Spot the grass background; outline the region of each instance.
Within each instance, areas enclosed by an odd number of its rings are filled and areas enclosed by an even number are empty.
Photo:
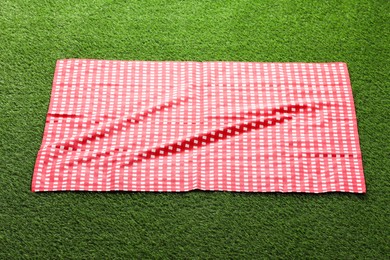
[[[253,0],[209,1],[203,0],[181,1],[156,0],[150,1],[132,1],[86,0],[82,1],[2,0],[0,6],[0,259],[33,258],[228,258],[277,258],[390,259],[389,201],[390,149],[389,145],[390,103],[389,60],[390,2],[386,0],[311,0]],[[64,58],[87,58],[133,60],[257,61],[348,62],[353,87],[368,191],[366,195],[340,194],[307,195],[301,194],[247,194],[223,192],[193,192],[178,194],[138,193],[30,193],[30,185],[36,155],[40,145],[48,106],[55,61]]]

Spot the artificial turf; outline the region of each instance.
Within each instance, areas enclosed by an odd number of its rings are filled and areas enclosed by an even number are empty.
[[[390,259],[389,238],[390,158],[389,135],[390,99],[389,62],[390,2],[386,0],[305,1],[276,0],[186,1],[128,1],[86,0],[82,1],[2,0],[0,6],[0,259],[33,258],[200,258],[273,258]],[[256,61],[263,62],[318,62],[345,61],[349,67],[355,101],[368,194],[362,195],[337,193],[317,195],[301,194],[259,194],[220,192],[158,193],[91,193],[87,192],[31,193],[30,186],[34,164],[41,141],[50,97],[52,79],[56,60],[65,58],[86,58],[132,60]]]

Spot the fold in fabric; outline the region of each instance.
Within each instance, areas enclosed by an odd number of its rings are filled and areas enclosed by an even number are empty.
[[[69,59],[57,61],[53,83],[52,94],[42,144],[37,157],[32,183],[32,191],[146,191],[177,192],[197,189],[210,190],[253,192],[305,192],[318,193],[335,191],[362,193],[366,192],[352,92],[346,63],[255,63],[233,62],[165,62],[87,60]]]

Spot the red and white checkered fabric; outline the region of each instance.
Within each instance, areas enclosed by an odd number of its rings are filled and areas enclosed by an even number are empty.
[[[309,192],[316,193],[337,191],[365,193],[365,186],[353,99],[347,68],[345,63],[252,63],[230,62],[161,62],[88,60],[58,60],[55,73],[51,98],[42,145],[38,154],[32,184],[32,191],[88,190],[93,191],[187,191],[192,189],[255,192]]]

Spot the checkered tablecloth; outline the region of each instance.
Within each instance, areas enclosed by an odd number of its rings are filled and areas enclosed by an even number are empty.
[[[32,191],[88,190],[93,191],[188,191],[193,189],[250,192],[309,192],[316,193],[337,191],[365,193],[365,186],[353,99],[347,67],[345,63],[255,63],[233,62],[163,62],[84,60],[71,59],[57,61],[51,97],[42,144],[38,154],[32,182]]]

